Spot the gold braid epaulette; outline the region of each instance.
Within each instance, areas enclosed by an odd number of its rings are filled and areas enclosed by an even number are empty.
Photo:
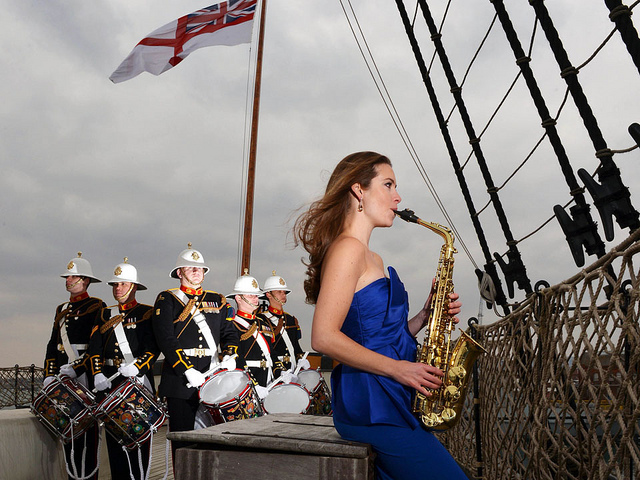
[[[101,326],[100,327],[100,333],[103,334],[109,330],[111,328],[122,322],[124,318],[122,314],[120,314],[113,317],[107,321]]]
[[[98,301],[94,303],[94,304],[87,308],[87,309],[84,313],[84,314],[88,314],[93,312],[101,308],[101,304],[100,306],[101,301]]]
[[[182,312],[179,316],[173,323],[177,323],[185,321],[188,317],[196,302],[195,297],[189,300]]]
[[[253,323],[249,329],[242,335],[241,334],[240,340],[243,341],[244,341],[251,337],[256,330],[257,328],[257,322],[255,323]]]

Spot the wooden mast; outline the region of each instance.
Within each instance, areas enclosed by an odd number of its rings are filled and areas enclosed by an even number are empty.
[[[252,233],[254,196],[258,126],[262,63],[264,34],[267,0],[263,0],[260,17],[256,69],[252,115],[249,157],[245,208],[243,242],[242,258],[240,275],[249,270],[250,266]]]

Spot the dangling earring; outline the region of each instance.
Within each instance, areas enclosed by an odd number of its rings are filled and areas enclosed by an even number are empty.
[[[363,211],[362,200],[363,199],[359,199],[359,202],[357,210],[358,212],[362,212]]]

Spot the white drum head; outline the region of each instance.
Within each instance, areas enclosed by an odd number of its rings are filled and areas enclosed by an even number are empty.
[[[309,392],[313,392],[316,387],[321,381],[321,376],[319,372],[311,369],[301,370],[298,374],[298,378],[300,382]]]
[[[210,405],[218,404],[232,399],[242,393],[250,381],[249,377],[240,369],[228,371],[221,371],[215,374],[206,381],[201,387],[199,393],[201,402]]]
[[[309,408],[310,402],[310,396],[308,391],[303,387],[299,385],[291,383],[292,384],[280,384],[270,390],[268,395],[263,399],[263,406],[267,413],[271,414],[276,413],[303,413]]]

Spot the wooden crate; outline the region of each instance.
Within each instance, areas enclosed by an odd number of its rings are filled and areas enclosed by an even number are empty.
[[[373,455],[369,445],[345,441],[335,431],[331,417],[325,417],[284,413],[267,415],[262,417],[232,422],[194,431],[168,433],[167,437],[172,440],[193,442],[193,446],[177,449],[175,460],[175,480],[217,479],[232,480],[236,479],[273,480],[293,479],[300,480],[373,480]]]

